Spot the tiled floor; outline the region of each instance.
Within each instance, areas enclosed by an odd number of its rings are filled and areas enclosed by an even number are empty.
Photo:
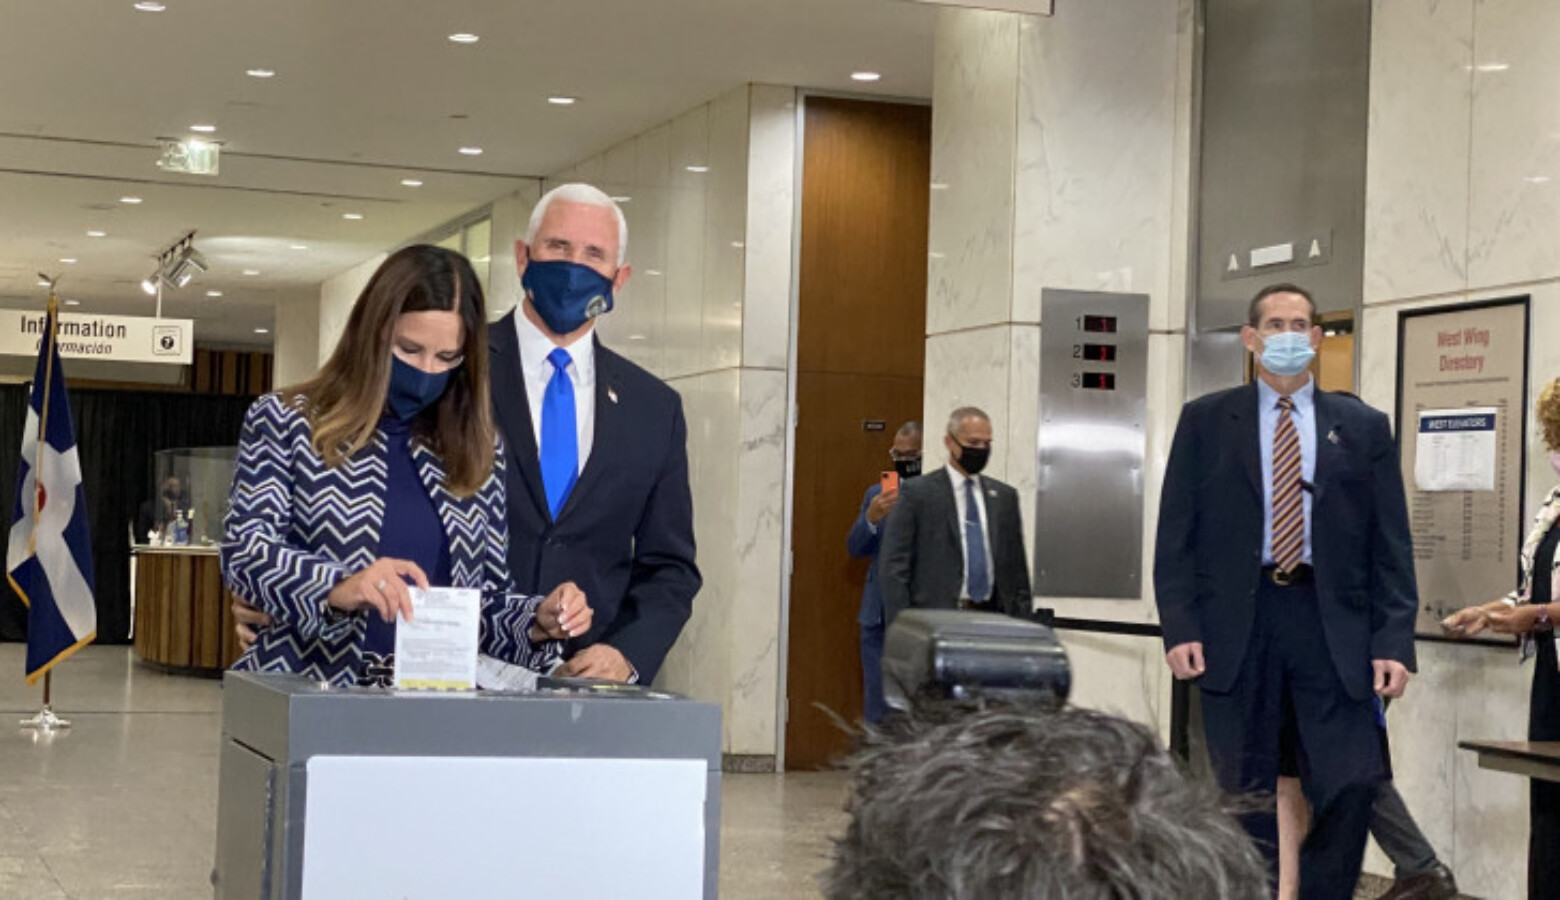
[[[16,720],[37,710],[42,691],[23,682],[23,647],[0,643],[0,899],[141,898],[156,900],[210,899],[209,876],[213,854],[221,694],[216,680],[165,675],[136,663],[127,647],[89,647],[58,668],[54,682],[54,708],[72,720],[72,729],[45,739],[15,727]],[[826,864],[831,838],[843,825],[844,777],[831,773],[723,776],[722,897],[749,899],[818,897],[816,875]]]
[[[54,687],[54,708],[74,722],[70,730],[47,738],[15,727],[16,720],[37,710],[42,693],[23,682],[23,647],[0,643],[0,900],[60,900],[82,898],[144,898],[148,900],[207,900],[213,852],[221,694],[217,680],[166,675],[136,663],[129,648],[89,647],[58,668]],[[840,773],[725,776],[723,780],[721,895],[742,900],[818,897],[817,876],[827,863],[831,839],[842,830],[846,782]],[[1367,880],[1357,897],[1373,897],[1385,888],[1384,880]]]

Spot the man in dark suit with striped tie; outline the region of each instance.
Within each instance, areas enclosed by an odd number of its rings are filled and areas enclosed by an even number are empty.
[[[1354,397],[1317,390],[1307,367],[1321,339],[1311,295],[1297,285],[1264,287],[1253,299],[1241,338],[1259,363],[1256,383],[1193,400],[1182,411],[1166,471],[1159,519],[1154,578],[1169,665],[1178,679],[1198,679],[1208,748],[1220,783],[1229,792],[1271,794],[1276,785],[1281,731],[1296,735],[1301,780],[1315,816],[1301,852],[1301,897],[1350,898],[1360,870],[1372,804],[1386,771],[1378,697],[1400,697],[1414,666],[1414,622],[1417,598],[1403,484],[1389,420]],[[1247,828],[1276,864],[1276,827],[1271,810],[1246,817]]]

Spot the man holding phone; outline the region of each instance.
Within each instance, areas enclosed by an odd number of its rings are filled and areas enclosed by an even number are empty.
[[[922,430],[919,422],[907,421],[896,432],[889,454],[893,469],[881,472],[879,482],[866,490],[859,513],[847,537],[847,548],[852,557],[871,559],[858,616],[864,692],[864,719],[869,723],[880,722],[887,710],[882,688],[881,667],[885,626],[877,563],[884,521],[898,502],[900,481],[918,476],[921,472]]]

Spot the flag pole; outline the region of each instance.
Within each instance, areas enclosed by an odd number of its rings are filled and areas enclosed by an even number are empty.
[[[50,279],[47,313],[48,326],[45,339],[49,348],[49,358],[46,364],[48,376],[44,384],[45,397],[40,418],[34,465],[34,485],[42,484],[41,467],[49,406],[48,393],[52,381],[53,349],[56,334],[57,298],[55,286],[58,279]],[[52,709],[51,702],[52,684],[52,665],[44,674],[42,708],[32,716],[19,721],[23,729],[35,729],[41,732],[49,732],[71,728],[71,722],[58,716]],[[30,549],[35,547],[36,525],[41,505],[38,491],[35,487],[33,499],[34,512],[32,521],[36,524],[29,538]]]

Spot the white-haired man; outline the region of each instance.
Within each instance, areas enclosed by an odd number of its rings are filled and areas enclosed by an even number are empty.
[[[508,451],[509,563],[517,590],[544,595],[558,584],[572,580],[585,592],[597,614],[589,632],[570,641],[563,674],[649,683],[687,620],[701,580],[696,564],[686,446],[686,427],[679,395],[659,379],[602,346],[593,333],[596,318],[608,312],[632,273],[625,261],[627,230],[622,212],[606,194],[587,184],[566,184],[544,195],[533,211],[525,239],[515,242],[515,256],[523,290],[519,306],[490,329],[491,377],[496,418]]]

